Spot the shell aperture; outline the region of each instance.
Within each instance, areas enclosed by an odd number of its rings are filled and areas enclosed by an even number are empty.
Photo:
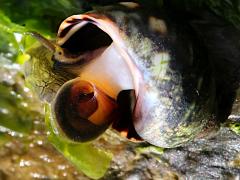
[[[53,107],[54,113],[57,123],[66,135],[67,136],[74,140],[83,142],[91,140],[95,138],[108,128],[109,124],[113,121],[114,117],[114,113],[117,106],[113,99],[109,97],[104,93],[92,84],[86,81],[76,78],[64,84],[59,90],[53,103]]]

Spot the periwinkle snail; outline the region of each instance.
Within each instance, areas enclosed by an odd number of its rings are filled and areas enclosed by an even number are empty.
[[[42,46],[35,47],[28,52],[32,58],[25,66],[27,79],[32,85],[41,98],[51,103],[54,116],[59,127],[66,136],[75,141],[85,142],[95,139],[110,126],[131,140],[144,140],[154,145],[167,148],[180,146],[194,139],[211,124],[218,127],[220,120],[216,120],[219,113],[219,94],[216,90],[218,86],[215,79],[216,73],[207,48],[196,30],[184,21],[180,22],[171,14],[162,9],[157,12],[147,12],[136,4],[124,4],[102,7],[87,13],[71,16],[62,22],[59,28],[56,41],[50,41],[36,33],[29,33],[41,42]],[[223,113],[222,119],[226,118],[229,112],[229,105]]]

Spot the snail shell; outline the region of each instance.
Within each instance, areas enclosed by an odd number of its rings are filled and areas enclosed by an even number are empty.
[[[215,84],[212,76],[211,65],[199,40],[192,29],[186,24],[175,21],[173,16],[162,10],[157,13],[144,11],[136,6],[119,5],[103,7],[87,13],[71,16],[62,22],[59,28],[56,42],[53,56],[55,70],[73,75],[75,79],[65,83],[59,90],[54,99],[53,108],[59,126],[71,139],[79,141],[87,141],[95,138],[99,135],[112,123],[115,129],[126,133],[127,138],[142,139],[154,145],[167,148],[179,146],[195,138],[202,130],[208,126],[209,122],[214,120],[216,106],[215,97]],[[90,94],[83,91],[85,86],[89,88]],[[94,113],[101,112],[93,118]]]
[[[153,15],[145,16],[144,12],[139,9],[131,9],[120,6],[118,8],[112,7],[97,10],[86,14],[74,15],[64,20],[59,29],[58,33],[57,44],[72,54],[79,54],[79,58],[67,56],[66,54],[62,57],[58,56],[54,57],[60,62],[72,65],[82,63],[81,65],[68,68],[69,71],[95,84],[102,89],[114,99],[118,93],[125,89],[135,89],[135,94],[136,102],[132,112],[132,120],[137,134],[143,139],[152,144],[163,147],[171,147],[178,146],[192,139],[202,130],[207,126],[208,122],[212,117],[214,106],[214,85],[209,68],[210,64],[202,52],[199,43],[193,36],[187,33],[192,30],[183,24],[179,24],[163,13],[157,17]],[[110,77],[118,77],[129,76],[129,79],[123,79],[124,83],[129,84],[127,87],[121,86],[112,90],[117,94],[114,94],[102,86],[106,85],[110,87],[117,84],[121,84],[121,78],[118,78],[120,81],[110,82],[104,82],[104,85],[100,85],[101,81],[98,77],[98,71],[102,71],[101,68],[110,73]],[[109,52],[110,59],[106,58],[107,64],[93,68],[95,73],[92,71],[87,72],[87,68],[92,68],[88,64],[94,61],[91,53],[95,52],[94,57],[102,56],[110,47],[116,51],[112,56]],[[122,64],[118,66],[114,63],[118,56]],[[99,48],[104,48],[103,52],[96,52]],[[94,77],[89,79],[88,75]],[[126,71],[121,71],[121,69],[126,69]],[[106,78],[108,74],[103,74]]]

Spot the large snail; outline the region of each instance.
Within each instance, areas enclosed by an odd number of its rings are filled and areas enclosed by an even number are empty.
[[[156,12],[146,12],[133,3],[129,4],[124,3],[119,5],[103,7],[84,14],[70,16],[62,22],[59,28],[56,41],[50,41],[36,33],[30,33],[44,45],[33,48],[28,52],[32,58],[25,66],[27,80],[31,83],[42,99],[52,103],[53,114],[60,129],[67,137],[75,141],[85,142],[96,138],[110,126],[117,130],[130,139],[144,140],[154,145],[167,148],[179,146],[195,138],[211,124],[217,125],[219,103],[216,99],[219,95],[216,91],[217,85],[214,77],[216,73],[213,69],[213,64],[201,38],[195,29],[184,21],[180,22],[174,16],[163,10]],[[223,120],[228,116],[229,106],[226,111],[221,111]]]

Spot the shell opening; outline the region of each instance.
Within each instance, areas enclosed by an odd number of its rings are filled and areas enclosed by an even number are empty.
[[[116,108],[117,106],[113,99],[108,96],[92,84],[86,81],[76,78],[64,84],[59,90],[57,94],[53,103],[54,116],[56,120],[58,125],[65,135],[75,141],[85,142],[94,139],[106,130],[115,117],[116,115]]]
[[[112,42],[112,40],[109,35],[100,29],[95,26],[95,25],[91,23],[87,23],[75,32],[71,32],[71,29],[69,29],[69,33],[72,33],[70,37],[67,39],[65,41],[61,46],[62,48],[66,49],[72,54],[77,54],[81,52],[82,53],[95,50],[100,48],[109,46]]]

